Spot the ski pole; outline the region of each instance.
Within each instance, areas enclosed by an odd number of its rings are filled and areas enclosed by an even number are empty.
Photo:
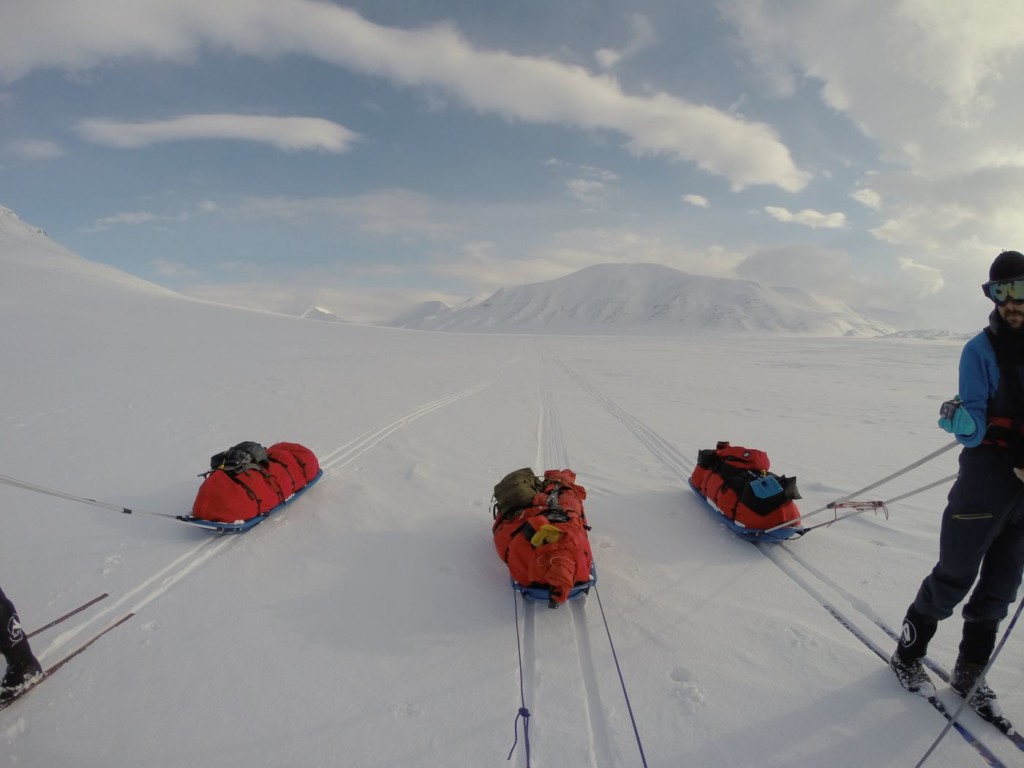
[[[929,748],[914,768],[921,768],[947,733],[955,724],[959,716],[977,689],[984,681],[986,676],[1006,642],[1019,617],[1024,606],[1024,599],[1019,604],[1013,617],[1003,634],[998,645],[993,652],[988,662],[978,676],[973,687],[968,691],[959,707],[948,720],[943,729]]]
[[[127,514],[136,514],[147,515],[177,520],[177,516],[166,513],[155,512],[144,510],[136,510],[83,497],[19,480],[0,474],[0,483],[49,496],[61,498]]]
[[[789,521],[764,531],[765,534],[787,527],[791,527],[794,523],[831,509],[862,494],[874,489],[928,462],[956,446],[958,442],[954,440],[950,443],[907,466],[865,487],[802,516],[797,521]]]

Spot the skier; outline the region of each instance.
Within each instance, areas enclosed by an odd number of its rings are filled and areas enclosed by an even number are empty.
[[[941,523],[938,562],[922,583],[906,615],[890,666],[905,689],[929,698],[935,697],[935,687],[921,663],[939,621],[949,617],[978,580],[964,608],[962,637],[950,684],[961,697],[970,694],[969,705],[982,717],[992,722],[1004,719],[995,693],[980,676],[992,654],[1000,621],[1006,617],[1009,605],[1015,601],[1024,568],[1024,304],[1024,253],[1004,250],[993,262],[982,292],[995,303],[987,328],[964,345],[959,364],[959,396],[943,404],[938,425],[964,445],[959,458],[959,474],[951,489]]]
[[[42,667],[31,651],[29,643],[22,628],[14,605],[0,588],[0,649],[7,662],[6,672],[0,685],[0,702],[13,698],[42,678]]]

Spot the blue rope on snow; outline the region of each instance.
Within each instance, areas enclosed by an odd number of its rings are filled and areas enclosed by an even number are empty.
[[[521,707],[518,712],[514,726],[515,739],[507,759],[510,760],[518,743],[518,724],[521,717],[523,721],[523,730],[526,755],[526,768],[530,768],[530,760],[529,756],[530,752],[529,746],[528,725],[530,714],[529,710],[525,707]]]
[[[515,739],[507,759],[511,759],[518,743],[519,732],[518,727],[521,718],[523,722],[523,732],[526,757],[526,768],[530,768],[530,752],[528,728],[530,713],[525,704],[525,697],[523,675],[523,668],[521,644],[519,628],[517,592],[512,590],[515,612],[515,618],[519,667],[519,676],[521,700],[521,706],[518,711],[514,725]]]
[[[639,750],[642,764],[647,768],[647,763],[638,729],[620,665],[618,659],[601,599],[600,594],[595,583],[593,588],[598,600],[598,603],[605,628],[627,707]]]

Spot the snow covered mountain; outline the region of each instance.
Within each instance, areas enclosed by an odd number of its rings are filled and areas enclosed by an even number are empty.
[[[413,312],[392,321],[389,325],[425,330],[627,334],[648,333],[665,334],[694,331],[729,332],[758,332],[823,336],[877,336],[895,331],[890,325],[862,316],[839,302],[826,302],[796,288],[769,288],[752,281],[696,276],[658,264],[607,264],[589,267],[560,279],[500,289],[479,304],[448,311]]]
[[[300,317],[303,319],[308,319],[331,322],[346,322],[329,310],[314,305],[304,312]]]
[[[90,261],[51,240],[42,229],[24,222],[10,209],[0,206],[0,251],[6,280],[18,285],[20,291],[34,291],[37,287],[44,288],[45,294],[52,299],[57,298],[83,281],[112,288],[130,288],[150,294],[179,296],[173,292],[109,266]],[[53,300],[45,302],[48,307],[53,305]]]
[[[422,328],[438,322],[450,315],[454,309],[442,301],[427,301],[416,305],[385,323],[388,326],[403,328]]]

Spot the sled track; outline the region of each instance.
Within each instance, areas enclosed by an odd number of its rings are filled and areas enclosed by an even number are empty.
[[[591,396],[611,415],[617,420],[667,469],[685,483],[693,472],[694,462],[686,459],[678,449],[660,436],[653,430],[619,406],[612,400],[604,395],[582,376],[566,366],[564,362],[559,361],[569,377],[584,391]]]
[[[550,732],[556,722],[574,736],[586,733],[585,755],[573,753],[573,764],[598,767],[621,764],[621,755],[611,744],[609,724],[600,692],[598,665],[594,652],[584,597],[571,601],[557,610],[550,610],[542,603],[524,600],[524,677],[527,701],[531,706],[537,725],[536,741],[538,753],[543,754],[544,731]],[[540,414],[537,432],[538,465],[543,468],[568,468],[570,461],[563,435],[559,411],[550,389],[541,381],[539,385]],[[561,706],[545,707],[545,699],[556,702],[575,688],[581,688],[581,701],[567,712]]]
[[[122,615],[127,612],[135,614],[141,609],[165,593],[181,580],[228,546],[233,540],[229,538],[207,538],[199,544],[187,550],[183,554],[123,595],[86,620],[66,630],[55,637],[41,655],[45,658],[67,646],[71,643],[90,626],[103,622],[112,615]]]
[[[362,456],[390,435],[423,416],[478,393],[493,384],[493,380],[484,380],[476,385],[460,392],[422,405],[401,416],[396,420],[376,429],[369,430],[353,440],[325,455],[319,463],[326,473],[346,466]]]
[[[121,615],[126,612],[137,613],[224,550],[233,545],[242,537],[238,535],[216,536],[203,530],[201,542],[191,547],[169,563],[86,620],[55,637],[41,655],[47,657],[72,643],[85,630],[112,615]],[[465,390],[417,407],[393,421],[366,433],[332,451],[323,458],[321,465],[325,471],[343,467],[365,454],[394,432],[423,416],[480,392],[493,384],[493,380],[485,380]]]
[[[539,395],[541,407],[537,435],[538,453],[537,462],[540,467],[547,468],[570,468],[569,456],[565,444],[561,424],[560,415],[550,389],[541,381],[539,387]]]

